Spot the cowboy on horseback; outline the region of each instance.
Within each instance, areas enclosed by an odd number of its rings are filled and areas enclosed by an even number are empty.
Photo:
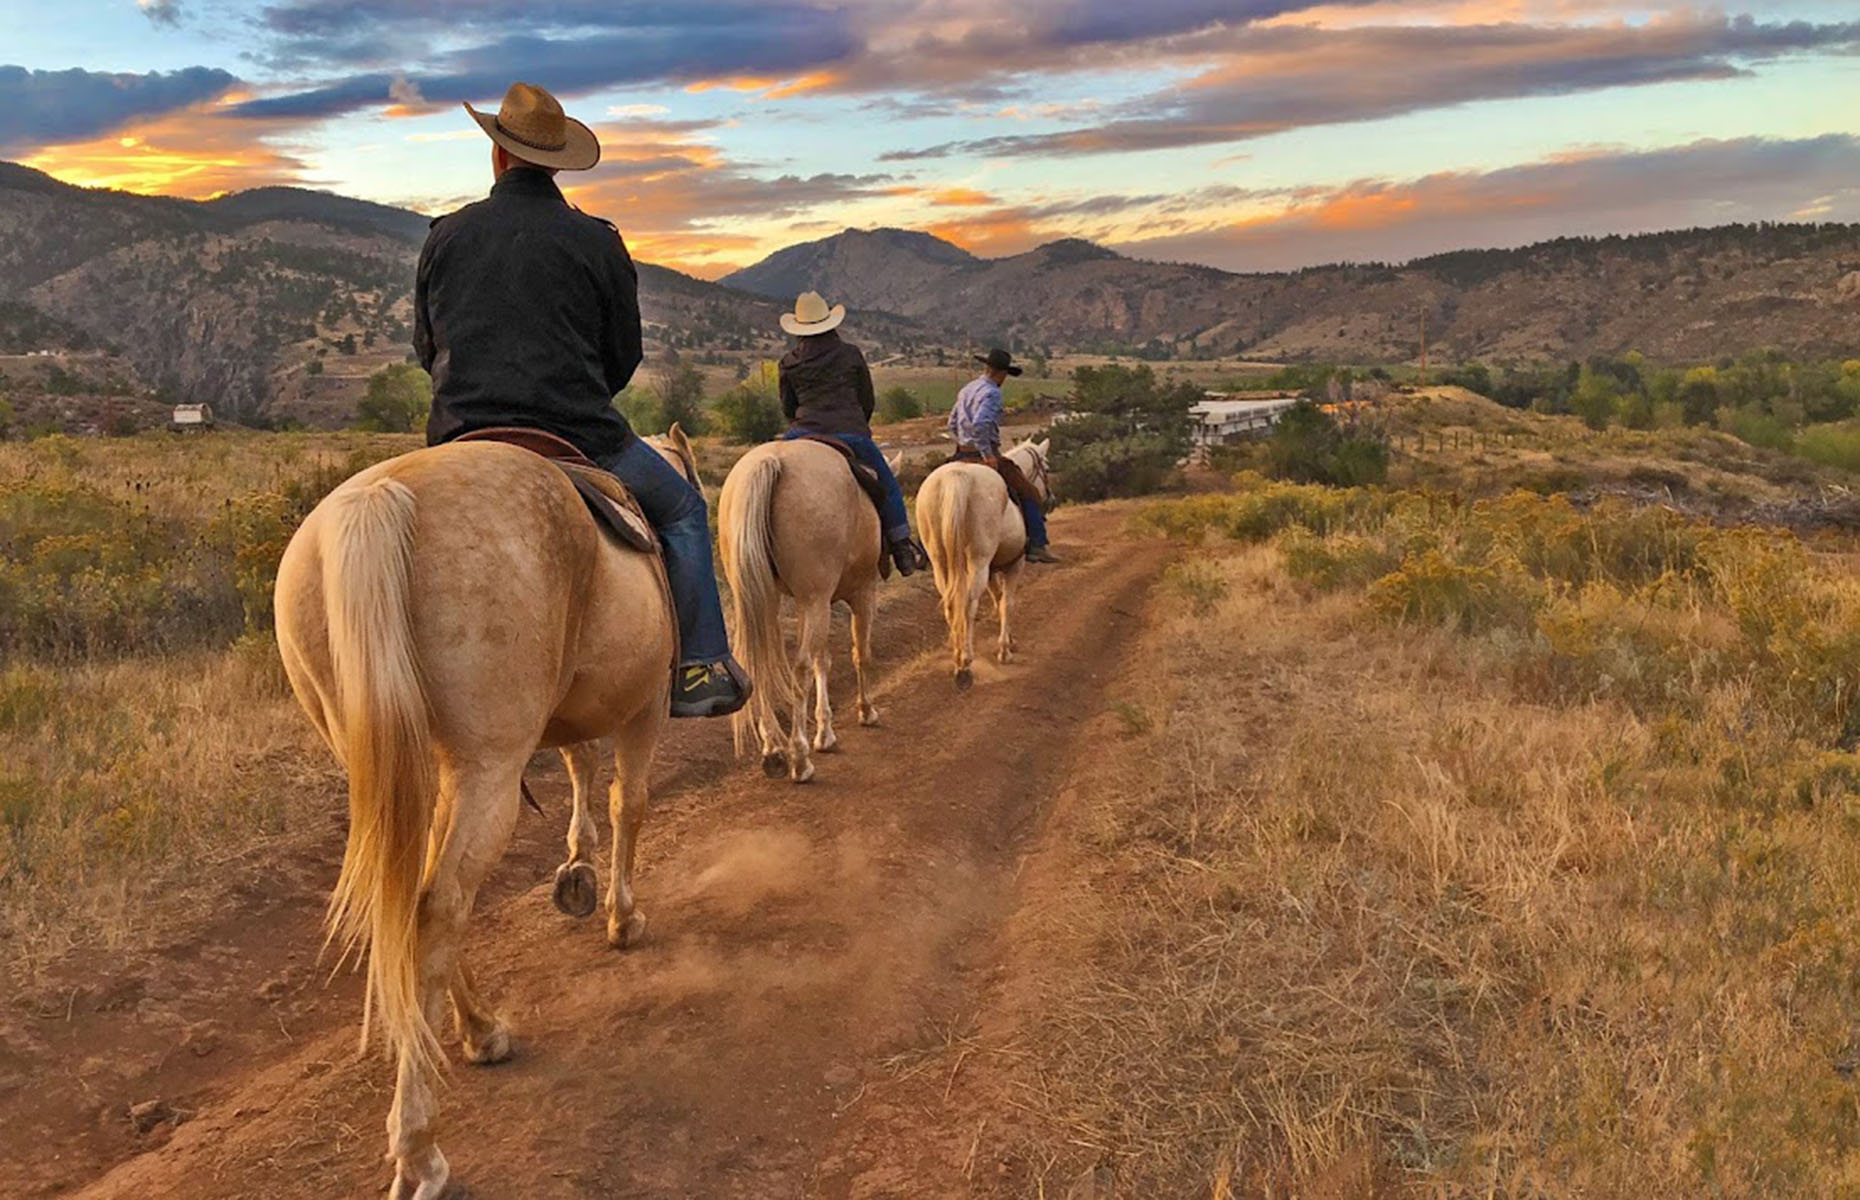
[[[798,341],[779,361],[779,392],[783,411],[790,424],[784,440],[825,435],[846,446],[860,463],[876,473],[885,497],[880,509],[882,536],[899,576],[908,576],[928,564],[912,536],[901,487],[871,433],[870,420],[876,404],[871,371],[858,347],[842,339],[836,330],[847,314],[844,304],[830,307],[818,293],[809,291],[798,297],[794,312],[781,314],[781,327]]]
[[[434,220],[416,270],[414,347],[435,385],[427,442],[441,444],[476,430],[514,426],[539,428],[564,439],[625,483],[658,533],[679,627],[681,651],[672,690],[671,716],[721,716],[743,707],[749,684],[732,657],[712,563],[708,510],[697,488],[635,434],[611,400],[627,385],[643,357],[637,271],[615,226],[571,207],[553,180],[559,170],[584,170],[598,163],[601,148],[592,130],[565,115],[555,97],[540,87],[518,82],[508,90],[498,114],[471,112],[491,141],[495,182],[488,198]]]
[[[1059,562],[1049,549],[1041,496],[1014,461],[1000,455],[1000,422],[1004,409],[1001,386],[1009,376],[1020,376],[1022,370],[1005,350],[997,348],[974,358],[984,366],[984,372],[960,391],[948,421],[948,432],[957,445],[954,461],[981,463],[998,470],[1024,517],[1027,534],[1025,561],[1052,564]]]

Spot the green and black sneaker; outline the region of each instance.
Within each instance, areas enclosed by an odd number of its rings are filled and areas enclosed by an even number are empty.
[[[729,715],[741,709],[748,701],[753,691],[752,685],[732,657],[715,663],[682,665],[675,672],[671,702],[671,716],[675,718],[699,718]]]

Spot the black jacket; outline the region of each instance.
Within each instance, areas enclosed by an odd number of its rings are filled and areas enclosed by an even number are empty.
[[[487,198],[434,221],[417,265],[414,348],[433,379],[434,395],[427,431],[429,445],[475,429],[505,425],[539,427],[564,437],[593,458],[621,451],[635,435],[611,401],[627,384],[643,357],[636,270],[615,227],[571,208],[548,173],[529,168],[506,171]]]
[[[836,330],[804,337],[779,361],[779,388],[783,412],[794,428],[822,434],[869,434],[875,399],[871,373],[859,348],[840,339]]]

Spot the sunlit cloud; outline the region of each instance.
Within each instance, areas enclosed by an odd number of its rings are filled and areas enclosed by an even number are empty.
[[[227,116],[223,105],[210,104],[133,123],[107,136],[43,147],[22,160],[25,164],[76,185],[200,199],[257,186],[304,182],[309,174],[308,164],[296,153],[265,140],[293,133],[289,126],[254,122]]]
[[[1156,216],[1147,235],[1123,240],[1115,248],[1139,257],[1213,263],[1237,270],[1285,269],[1337,261],[1396,261],[1457,248],[1516,246],[1565,235],[1645,232],[1798,214],[1797,219],[1860,221],[1860,136],[1835,135],[1801,140],[1709,140],[1650,151],[1599,151],[1486,171],[1442,172],[1411,180],[1362,180],[1340,187],[1235,194],[1224,219],[1189,210]]]

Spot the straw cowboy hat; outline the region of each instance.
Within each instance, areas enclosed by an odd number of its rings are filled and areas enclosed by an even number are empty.
[[[824,298],[816,292],[809,291],[801,294],[797,299],[794,312],[781,314],[780,323],[784,331],[795,336],[805,336],[824,333],[837,328],[845,318],[847,310],[844,305],[834,305],[830,310]]]
[[[496,115],[482,113],[467,103],[463,106],[493,141],[517,158],[540,167],[564,170],[584,170],[595,166],[601,156],[600,144],[595,134],[583,123],[566,116],[558,100],[544,88],[518,81],[509,88]]]

